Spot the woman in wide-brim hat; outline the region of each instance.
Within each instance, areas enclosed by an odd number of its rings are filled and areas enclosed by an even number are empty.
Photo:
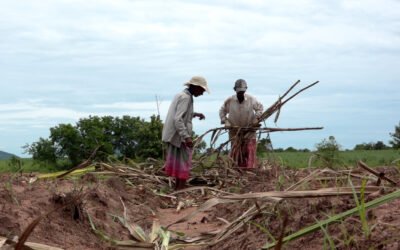
[[[205,78],[200,76],[195,76],[183,85],[188,87],[175,96],[169,108],[162,132],[162,141],[166,143],[167,148],[166,153],[166,161],[164,167],[167,175],[175,178],[175,189],[183,189],[186,185],[186,181],[189,177],[190,171],[192,164],[192,151],[193,147],[192,134],[192,119],[195,117],[199,117],[201,121],[206,117],[201,113],[197,113],[193,111],[193,96],[196,97],[200,96],[206,91],[209,93],[207,82]]]

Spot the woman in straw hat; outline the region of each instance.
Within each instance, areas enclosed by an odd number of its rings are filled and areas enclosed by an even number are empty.
[[[175,187],[176,190],[184,188],[186,185],[186,181],[189,177],[189,173],[192,165],[192,150],[193,146],[192,137],[192,119],[195,117],[199,117],[201,121],[206,117],[201,113],[195,113],[193,110],[193,96],[196,97],[201,96],[206,91],[209,93],[207,82],[205,78],[200,76],[194,76],[184,85],[188,87],[175,96],[169,108],[162,132],[162,141],[167,144],[166,161],[164,167],[167,174],[168,175],[175,178],[176,182]]]

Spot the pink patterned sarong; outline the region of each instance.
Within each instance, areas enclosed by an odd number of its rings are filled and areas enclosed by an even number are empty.
[[[190,170],[192,165],[192,150],[182,143],[180,148],[176,147],[169,143],[167,145],[167,152],[166,161],[164,167],[167,175],[175,178],[187,180],[189,177]]]
[[[250,169],[256,167],[256,156],[257,142],[255,138],[253,139],[249,139],[244,141],[240,146],[240,148],[232,149],[230,153],[230,155],[238,165],[239,167],[244,168]]]

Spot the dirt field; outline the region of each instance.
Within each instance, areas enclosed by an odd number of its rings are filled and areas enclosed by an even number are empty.
[[[133,240],[131,232],[121,222],[125,210],[130,223],[141,227],[145,233],[149,233],[155,220],[165,227],[195,211],[210,198],[232,194],[251,194],[270,191],[284,191],[311,174],[314,170],[291,170],[265,165],[259,169],[251,172],[239,171],[233,172],[207,182],[207,176],[213,176],[212,172],[191,182],[193,187],[200,185],[203,187],[176,194],[172,192],[166,181],[161,180],[156,184],[133,178],[129,179],[126,174],[113,175],[87,174],[73,178],[59,179],[39,179],[33,182],[35,175],[2,175],[0,189],[0,236],[12,239],[16,236],[20,236],[30,223],[40,216],[45,215],[40,221],[29,236],[28,241],[66,249],[118,249],[116,241]],[[242,199],[212,206],[196,214],[187,221],[172,225],[168,228],[171,232],[171,243],[189,244],[176,239],[182,237],[193,241],[214,244],[206,246],[191,246],[184,249],[261,249],[267,242],[272,242],[271,235],[276,241],[303,228],[355,207],[356,203],[353,194],[340,196],[296,198],[287,198],[275,203],[262,199]],[[315,249],[330,248],[329,241],[338,249],[400,249],[400,198],[370,210],[366,213],[369,235],[363,227],[358,213],[332,224],[323,230],[318,230],[283,245],[282,249]],[[346,186],[348,181],[341,175],[335,174],[335,179],[331,178],[334,171],[329,171],[297,186],[296,190],[313,190],[338,186]],[[366,202],[397,190],[382,180],[380,190],[366,195]],[[394,180],[400,180],[400,175],[397,167],[382,167],[377,170]],[[224,233],[222,229],[242,216],[243,220],[231,233]],[[351,173],[370,178],[368,186],[375,185],[374,177],[356,168]],[[194,241],[198,237],[209,237],[209,241]],[[251,216],[243,216],[247,210],[256,212]],[[224,236],[213,242],[217,233]],[[50,214],[45,214],[53,209],[58,209]],[[0,248],[5,243],[0,240]],[[354,186],[358,185],[355,179]]]

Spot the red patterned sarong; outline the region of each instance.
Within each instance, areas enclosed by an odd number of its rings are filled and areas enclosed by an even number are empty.
[[[167,152],[166,161],[164,166],[166,174],[169,176],[174,177],[185,180],[189,178],[189,175],[192,164],[192,150],[183,144],[182,143],[180,148],[176,147],[169,143],[167,145]]]
[[[256,166],[256,154],[257,142],[255,138],[253,139],[248,139],[241,143],[240,147],[234,148],[231,149],[230,155],[238,165],[239,167],[244,168],[248,168],[248,169],[257,167]]]

